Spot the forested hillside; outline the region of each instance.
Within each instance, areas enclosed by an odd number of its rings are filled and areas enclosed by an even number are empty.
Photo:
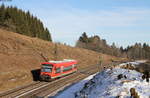
[[[37,37],[42,39],[45,40],[52,41],[50,33],[48,29],[44,27],[42,22],[36,17],[29,13],[31,12],[27,11],[29,12],[24,12],[24,11],[17,8],[18,7],[7,6],[7,7],[3,5],[1,5],[0,8],[0,27],[11,31],[17,32],[17,33],[33,37]]]
[[[126,53],[126,54],[128,58],[137,59],[150,59],[150,46],[148,44],[144,43],[145,44],[137,43],[135,45],[129,46],[125,49],[120,48],[120,50],[122,53]]]
[[[76,45],[76,47],[84,48],[99,52],[104,53],[115,56],[121,56],[121,51],[116,47],[114,43],[113,44],[112,46],[109,46],[106,41],[105,39],[102,39],[98,36],[97,35],[89,37],[87,36],[86,32],[84,32],[77,42]]]
[[[150,46],[148,44],[144,43],[145,44],[137,43],[135,45],[129,46],[128,47],[124,49],[122,47],[118,48],[120,47],[116,47],[115,43],[111,44],[113,45],[108,45],[105,39],[102,39],[98,36],[97,35],[90,37],[87,36],[86,32],[84,32],[80,37],[76,44],[76,47],[84,48],[95,51],[108,54],[111,55],[121,57],[127,57],[131,59],[150,59]]]

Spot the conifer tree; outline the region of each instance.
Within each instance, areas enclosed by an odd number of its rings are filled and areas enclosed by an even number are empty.
[[[8,29],[17,33],[22,34],[33,37],[37,37],[42,39],[45,40],[52,41],[50,33],[48,29],[44,27],[42,22],[36,17],[35,18],[32,14],[31,15],[29,11],[25,12],[23,10],[16,8],[18,7],[14,7],[10,6],[6,7],[5,6],[4,4],[0,6],[0,26],[4,28]]]

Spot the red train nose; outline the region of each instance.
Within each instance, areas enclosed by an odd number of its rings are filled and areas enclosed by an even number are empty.
[[[40,80],[45,81],[50,81],[51,80],[51,76],[46,74],[42,74],[44,75],[40,75]]]

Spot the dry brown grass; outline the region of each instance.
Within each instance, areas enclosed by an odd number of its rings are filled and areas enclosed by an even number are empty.
[[[0,92],[12,88],[32,82],[32,79],[31,70],[38,69],[40,68],[40,63],[43,62],[44,62],[44,60],[40,54],[44,55],[44,56],[50,60],[54,60],[55,58],[54,52],[55,46],[53,43],[36,38],[33,38],[22,35],[8,31],[0,29]],[[107,55],[88,50],[85,49],[75,48],[59,44],[58,47],[58,59],[74,59],[78,60],[79,65],[78,68],[82,68],[81,69],[89,66],[93,64],[93,65],[98,63],[99,61],[99,56],[103,56],[104,61],[105,65],[106,63],[110,63],[113,57],[114,60],[115,59],[117,58]]]

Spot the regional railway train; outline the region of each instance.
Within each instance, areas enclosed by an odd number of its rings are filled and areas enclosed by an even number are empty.
[[[50,80],[55,79],[69,74],[73,73],[77,71],[77,61],[75,60],[71,60],[65,59],[62,61],[55,61],[43,62],[42,64],[40,76],[40,80],[43,81],[52,81]]]

